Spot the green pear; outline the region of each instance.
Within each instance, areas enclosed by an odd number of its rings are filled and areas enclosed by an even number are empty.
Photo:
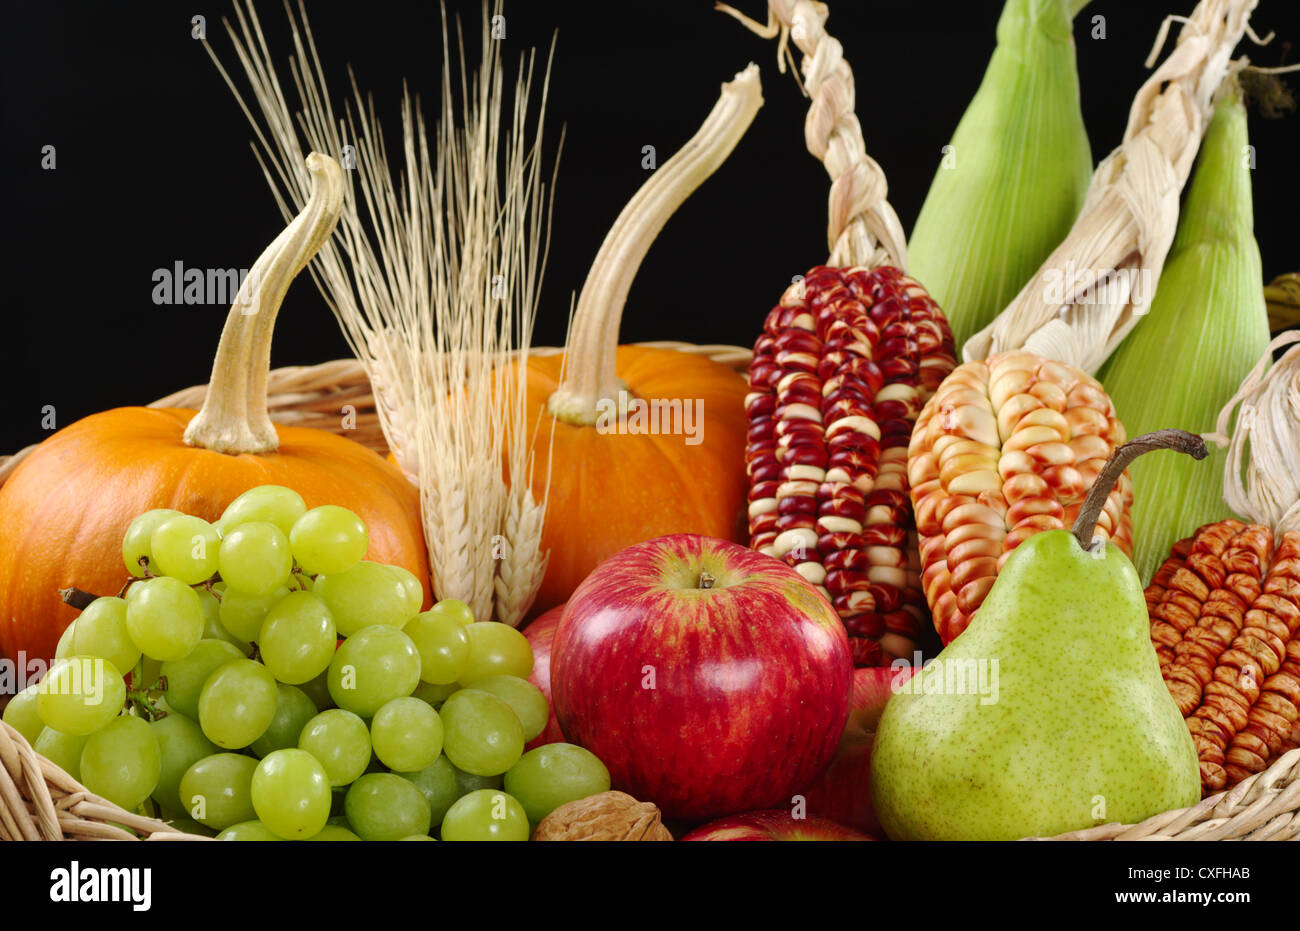
[[[1073,530],[1044,531],[1025,540],[1009,557],[970,625],[918,674],[895,689],[879,724],[871,762],[870,782],[876,814],[890,838],[912,840],[996,840],[1051,835],[1110,822],[1135,823],[1157,813],[1194,804],[1201,798],[1198,760],[1190,733],[1164,682],[1149,635],[1149,619],[1140,580],[1130,560],[1113,544],[1090,541],[1097,514],[1081,515]],[[1144,449],[1130,450],[1102,487],[1105,470],[1093,490],[1098,510],[1127,460]],[[1154,448],[1149,438],[1182,431],[1162,431],[1129,443]]]

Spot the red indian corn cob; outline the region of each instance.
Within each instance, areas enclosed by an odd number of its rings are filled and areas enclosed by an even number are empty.
[[[1094,479],[1114,449],[1125,441],[1125,431],[1100,383],[1078,368],[1024,351],[1012,351],[956,367],[925,406],[912,433],[908,456],[908,478],[920,542],[923,588],[938,632],[946,645],[966,628],[1011,551],[1033,533],[1071,527]],[[1096,526],[1095,535],[1115,543],[1126,555],[1131,553],[1131,483],[1126,471],[1108,498]]]
[[[846,624],[858,666],[887,664],[895,657],[910,657],[926,621],[906,474],[907,444],[916,418],[928,398],[955,365],[955,348],[945,317],[919,284],[894,267],[818,268],[790,287],[769,314],[753,350],[746,407],[750,425],[746,455],[749,483],[749,529],[752,547],[787,562],[824,593]]]
[[[1263,770],[1285,752],[1300,746],[1300,570],[1300,532],[1284,532],[1277,541],[1268,526],[1228,520],[1199,527],[1194,536],[1177,543],[1146,591],[1152,637],[1164,679],[1191,732],[1199,757],[1203,794],[1211,795]]]

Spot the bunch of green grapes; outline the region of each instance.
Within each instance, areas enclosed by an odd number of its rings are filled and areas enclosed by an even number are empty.
[[[267,484],[235,498],[215,524],[172,510],[151,510],[133,520],[123,540],[123,560],[132,577],[122,597],[100,597],[88,605],[61,638],[54,663],[44,679],[15,696],[3,716],[44,754],[97,794],[125,808],[158,815],[184,830],[238,840],[349,840],[360,839],[527,840],[538,822],[560,804],[610,789],[609,772],[593,754],[572,744],[554,743],[523,751],[547,726],[547,698],[527,680],[534,662],[524,635],[503,623],[477,622],[467,604],[446,598],[422,613],[423,586],[404,568],[364,561],[370,534],[357,514],[333,504],[310,509],[292,489]]]

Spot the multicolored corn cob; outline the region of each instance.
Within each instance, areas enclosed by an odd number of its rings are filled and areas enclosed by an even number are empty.
[[[923,587],[938,632],[946,645],[964,630],[986,596],[1009,553],[1027,537],[1044,530],[1070,528],[1101,466],[1125,439],[1125,431],[1100,383],[1077,368],[1021,350],[958,366],[940,386],[921,413],[911,437],[908,455],[908,478],[920,541]],[[1130,554],[1132,545],[1129,511],[1133,497],[1127,471],[1109,496],[1095,532]]]
[[[753,548],[785,561],[822,590],[847,625],[857,665],[888,664],[893,657],[910,657],[925,621],[906,472],[907,443],[922,406],[955,365],[955,346],[944,316],[921,286],[896,268],[836,268],[820,266],[789,288],[769,315],[755,345],[746,404],[750,427],[746,456],[749,479],[749,529]]]
[[[1204,795],[1216,793],[1266,768],[1280,755],[1300,745],[1300,557],[1300,532],[1284,532],[1274,550],[1274,534],[1267,526],[1228,520],[1202,526],[1193,537],[1178,542],[1146,591],[1152,639],[1168,689],[1186,719],[1198,753]]]

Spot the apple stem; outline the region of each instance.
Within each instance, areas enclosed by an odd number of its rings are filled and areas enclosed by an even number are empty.
[[[716,581],[715,577],[706,571],[702,571],[699,576],[698,587],[701,589],[711,589],[714,585]]]
[[[1115,449],[1094,482],[1072,528],[1072,532],[1084,550],[1091,550],[1094,544],[1093,535],[1097,521],[1111,492],[1128,465],[1139,456],[1152,451],[1166,449],[1184,453],[1199,461],[1209,454],[1204,441],[1200,435],[1177,429],[1163,429],[1139,436]]]

